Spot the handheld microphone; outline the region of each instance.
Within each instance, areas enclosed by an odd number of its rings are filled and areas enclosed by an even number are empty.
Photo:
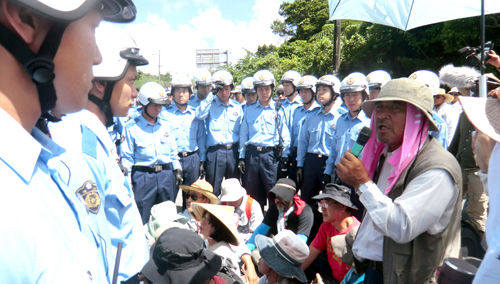
[[[372,129],[368,128],[370,127],[364,126],[361,130],[357,139],[351,150],[351,152],[354,156],[359,157],[360,154],[372,134]]]
[[[276,106],[276,111],[279,111],[282,105],[282,103],[278,100],[276,103],[275,108]]]

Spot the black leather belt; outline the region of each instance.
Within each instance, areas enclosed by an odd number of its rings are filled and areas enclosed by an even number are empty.
[[[276,148],[276,146],[272,146],[262,147],[249,144],[249,145],[246,146],[248,150],[252,150],[260,152],[265,152],[274,151]]]
[[[379,271],[383,271],[383,262],[377,261],[369,260],[369,265],[375,270]]]
[[[220,144],[208,147],[209,150],[217,149],[221,149],[230,150],[234,148],[235,147],[237,147],[238,143],[234,143],[232,144]]]
[[[307,155],[311,155],[316,157],[321,158],[323,157],[328,158],[328,156],[320,154],[308,153],[307,154]]]
[[[186,157],[194,154],[198,152],[196,151],[192,151],[194,152],[179,152],[178,155],[180,157]]]
[[[172,167],[171,163],[167,164],[158,164],[150,167],[144,166],[133,166],[132,169],[136,171],[147,172],[154,173],[159,172],[163,170],[168,170],[172,169]]]

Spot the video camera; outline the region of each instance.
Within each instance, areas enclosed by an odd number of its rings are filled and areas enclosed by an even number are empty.
[[[481,63],[481,46],[475,47],[466,46],[458,50],[458,53],[462,54],[466,53],[466,61],[467,65],[472,66],[479,66]],[[490,60],[490,50],[492,50],[494,46],[494,44],[490,41],[489,41],[485,43],[484,53],[485,63],[489,58]]]

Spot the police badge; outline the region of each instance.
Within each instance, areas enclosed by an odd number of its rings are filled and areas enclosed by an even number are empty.
[[[76,195],[81,197],[81,198],[85,203],[86,204],[89,211],[95,214],[97,214],[100,208],[101,204],[101,199],[95,184],[91,181],[87,181],[76,191]]]

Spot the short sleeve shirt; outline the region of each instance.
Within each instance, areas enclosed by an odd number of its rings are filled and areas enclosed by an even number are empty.
[[[328,261],[332,270],[332,275],[336,281],[341,282],[351,267],[348,265],[342,262],[340,258],[334,252],[331,242],[331,238],[338,235],[345,235],[353,228],[360,225],[360,223],[357,219],[353,217],[354,220],[350,226],[346,229],[342,231],[337,231],[335,227],[329,223],[323,222],[320,227],[316,236],[311,244],[311,246],[321,251],[326,249]]]

